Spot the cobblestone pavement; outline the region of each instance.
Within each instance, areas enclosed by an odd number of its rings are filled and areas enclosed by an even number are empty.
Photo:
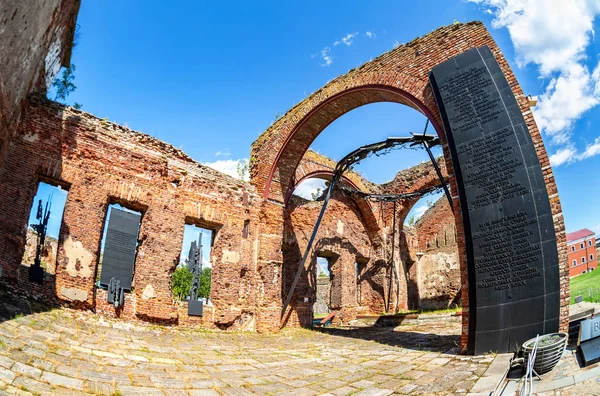
[[[136,325],[119,321],[110,321],[86,312],[61,309],[23,316],[0,323],[0,390],[12,394],[78,394],[209,395],[282,394],[314,395],[321,394],[341,395],[434,394],[459,394],[468,392],[493,359],[492,355],[475,357],[457,355],[461,323],[444,321],[405,325],[395,328],[324,329],[320,331],[304,329],[289,329],[276,334],[207,331]]]

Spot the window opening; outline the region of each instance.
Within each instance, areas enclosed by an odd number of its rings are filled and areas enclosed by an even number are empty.
[[[31,209],[28,224],[25,249],[22,259],[22,265],[29,267],[29,277],[30,281],[41,284],[44,279],[55,274],[59,235],[68,191],[59,185],[54,185],[44,182],[39,182],[38,187]]]

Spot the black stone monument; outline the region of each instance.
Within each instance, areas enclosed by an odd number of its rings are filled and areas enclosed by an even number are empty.
[[[489,351],[506,352],[514,350],[525,341],[535,336],[558,331],[560,297],[558,252],[550,204],[540,164],[530,135],[519,106],[502,70],[488,46],[469,50],[433,68],[429,77],[442,118],[458,188],[465,234],[469,288],[469,326],[468,353],[481,354]]]
[[[112,208],[110,214],[103,254],[102,267],[100,282],[101,286],[107,286],[113,277],[120,281],[120,286],[125,290],[131,290],[134,266],[137,248],[137,244],[141,215],[138,213],[134,213]]]

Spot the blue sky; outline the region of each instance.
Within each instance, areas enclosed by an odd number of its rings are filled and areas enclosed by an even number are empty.
[[[72,58],[77,67],[75,84],[79,87],[68,99],[69,103],[80,102],[84,110],[157,137],[181,148],[197,160],[230,172],[238,159],[248,158],[250,144],[281,114],[330,80],[400,44],[454,21],[482,20],[505,54],[525,92],[541,98],[534,116],[544,131],[545,142],[553,160],[568,232],[585,227],[600,232],[600,206],[595,204],[600,191],[596,170],[600,168],[600,134],[595,127],[599,116],[597,105],[600,100],[600,72],[597,68],[600,45],[592,36],[592,30],[598,27],[599,4],[582,1],[565,13],[559,0],[531,0],[526,10],[504,0],[423,0],[416,2],[378,1],[361,2],[323,1],[285,2],[178,2],[176,6],[167,2],[130,0],[126,2],[83,1],[78,21],[80,36]],[[336,159],[362,144],[423,129],[425,118],[415,111],[397,104],[382,103],[365,106],[342,117],[327,128],[315,141],[312,148]],[[397,171],[426,160],[425,152],[402,152],[366,161],[356,169],[375,183],[391,180]]]

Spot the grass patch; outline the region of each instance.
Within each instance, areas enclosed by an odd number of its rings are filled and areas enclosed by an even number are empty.
[[[575,296],[581,295],[583,297],[583,301],[592,302],[600,302],[600,270],[596,270],[570,279],[571,299],[571,304],[575,304]]]
[[[395,315],[399,316],[411,314],[438,314],[453,313],[458,312],[462,310],[462,306],[452,306],[452,307],[436,309],[429,309],[409,310],[400,312]],[[385,313],[381,314],[384,315],[388,315]]]

